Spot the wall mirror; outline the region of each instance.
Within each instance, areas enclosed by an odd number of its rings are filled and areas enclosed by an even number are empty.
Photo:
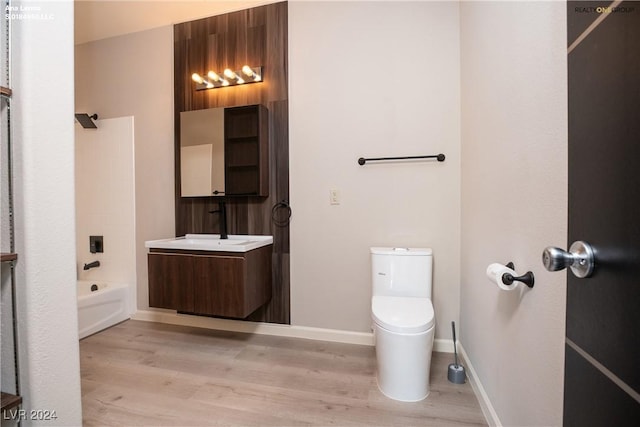
[[[181,197],[197,197],[217,195],[225,195],[224,133],[224,108],[214,108],[210,109],[180,112],[180,159],[181,181]]]
[[[267,110],[261,104],[235,107],[206,109],[180,112],[180,163],[181,197],[236,196],[254,196],[267,197],[269,189],[268,178],[269,163]]]

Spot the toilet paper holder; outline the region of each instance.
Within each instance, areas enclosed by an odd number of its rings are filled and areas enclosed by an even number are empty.
[[[508,273],[502,274],[502,282],[506,285],[511,285],[515,282],[519,282],[523,283],[530,288],[533,288],[534,284],[534,275],[532,271],[527,271],[524,275],[520,276],[514,276]],[[514,265],[513,262],[510,262],[505,265],[512,270],[516,270]]]

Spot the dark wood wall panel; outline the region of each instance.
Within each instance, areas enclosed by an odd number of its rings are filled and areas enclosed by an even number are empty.
[[[179,118],[180,112],[210,108],[262,104],[268,109],[269,119],[270,180],[268,198],[248,197],[227,197],[228,230],[230,234],[274,235],[272,267],[272,298],[270,303],[253,313],[248,320],[290,324],[289,293],[289,226],[276,226],[271,219],[272,206],[283,200],[289,201],[287,25],[287,3],[283,2],[174,25],[175,152],[175,184],[176,236],[188,233],[219,233],[218,215],[208,214],[217,208],[217,199],[212,197],[194,198],[182,198],[180,188],[180,154],[179,143],[180,127]],[[240,69],[244,64],[263,67],[263,83],[200,91],[196,91],[190,75],[195,72],[204,75],[210,70],[221,73],[225,68]]]

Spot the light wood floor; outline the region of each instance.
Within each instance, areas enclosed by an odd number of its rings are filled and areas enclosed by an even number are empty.
[[[487,425],[469,384],[457,385],[447,382],[446,373],[453,355],[434,352],[431,368],[431,393],[423,402],[405,403],[390,400],[378,391],[375,376],[375,356],[373,347],[307,340],[226,332],[130,320],[80,341],[83,420],[86,426],[164,425],[197,426],[213,425],[236,426],[366,425],[395,426],[456,426]]]

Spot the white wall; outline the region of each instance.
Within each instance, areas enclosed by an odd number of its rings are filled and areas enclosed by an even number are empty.
[[[134,145],[134,117],[122,117],[112,119],[96,120],[97,129],[84,129],[77,122],[75,128],[76,240],[77,262],[77,272],[79,280],[97,280],[130,285],[130,309],[135,311],[136,281],[135,238]],[[93,234],[103,236],[104,252],[92,254],[90,250],[90,238]],[[87,270],[83,269],[84,264],[97,260],[102,264],[98,267]]]
[[[541,250],[550,245],[565,247],[567,227],[567,147],[566,6],[564,2],[463,2],[461,6],[462,138],[461,342],[475,369],[499,420],[505,425],[561,425],[562,418],[565,305],[566,279],[563,273],[547,273],[541,263]],[[500,291],[484,277],[488,263],[513,261],[518,272],[534,271],[536,283],[532,290],[508,292]]]
[[[135,242],[137,277],[137,296],[138,308],[148,308],[147,250],[144,246],[145,241],[175,236],[174,192],[173,73],[173,30],[171,26],[156,29],[79,45],[75,49],[76,89],[76,112],[98,113],[101,119],[128,116],[135,116],[135,225],[136,233]]]
[[[74,183],[73,28],[73,1],[38,2],[40,13],[53,16],[48,20],[13,20],[12,59],[13,77],[12,128],[15,145],[16,245],[18,254],[17,275],[21,383],[24,409],[56,410],[57,419],[39,424],[50,425],[81,425],[80,377],[76,295]],[[21,2],[11,2],[19,7]]]
[[[460,191],[459,19],[457,2],[289,2],[290,156],[290,182],[293,217],[291,225],[291,324],[356,331],[370,331],[371,276],[369,246],[431,247],[434,251],[434,283],[433,298],[437,322],[436,337],[450,338],[450,320],[457,320],[459,315]],[[358,157],[420,155],[443,153],[448,157],[444,163],[432,161],[358,165]],[[341,205],[329,205],[329,190],[340,190]]]

